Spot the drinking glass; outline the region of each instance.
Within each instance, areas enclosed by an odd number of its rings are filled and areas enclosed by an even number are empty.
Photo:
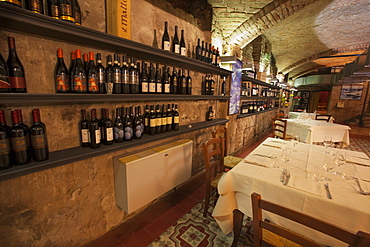
[[[284,163],[285,163],[285,168],[287,165],[287,164],[291,159],[291,149],[287,147],[284,147],[282,151],[281,158]]]
[[[325,136],[324,139],[323,143],[326,149],[325,153],[329,153],[329,151],[327,151],[329,146],[330,148],[332,145],[332,137],[330,136]]]
[[[296,136],[293,136],[290,140],[294,148],[298,143],[299,141],[300,140],[298,135],[294,135]]]

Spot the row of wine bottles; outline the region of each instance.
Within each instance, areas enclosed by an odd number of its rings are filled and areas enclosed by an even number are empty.
[[[23,0],[23,4],[21,0],[1,0],[1,2],[9,3],[16,6],[27,9],[35,13],[47,15],[53,18],[81,25],[81,9],[78,0]]]
[[[271,100],[267,100],[269,101],[246,101],[242,102],[240,109],[240,113],[243,114],[255,113],[258,112],[270,109],[274,106]]]
[[[48,145],[45,125],[41,122],[39,109],[33,109],[32,112],[33,125],[30,127],[23,122],[22,110],[18,109],[11,112],[13,127],[7,126],[5,118],[4,111],[0,111],[0,169],[7,169],[15,165],[24,165],[30,162],[31,158],[36,162],[48,160],[49,156]]]
[[[215,81],[214,81],[212,76],[210,75],[206,75],[202,83],[202,94],[205,95],[214,95],[215,93]],[[221,96],[225,96],[226,94],[226,83],[225,79],[227,79],[224,77],[221,83],[220,88],[220,94]]]
[[[96,109],[92,109],[90,112],[90,121],[87,117],[87,113],[85,109],[81,110],[82,119],[79,124],[81,146],[84,147],[99,148],[101,143],[105,145],[111,145],[115,142],[120,143],[124,141],[132,141],[132,139],[140,139],[144,134],[153,135],[173,131],[178,131],[179,127],[179,113],[176,105],[172,104],[172,108],[169,103],[166,110],[164,103],[162,106],[156,104],[156,109],[154,109],[154,105],[146,105],[145,113],[142,115],[140,106],[133,108],[132,106],[124,108],[125,107],[116,108],[114,122],[109,116],[109,110],[105,108],[101,108],[101,118],[98,120]]]
[[[122,67],[120,57],[117,53],[113,55],[113,65],[112,62],[112,55],[107,55],[107,64],[105,68],[102,64],[102,58],[101,53],[96,53],[96,64],[94,63],[94,52],[85,53],[82,61],[80,48],[71,52],[71,65],[68,70],[64,61],[62,49],[58,49],[57,54],[58,58],[55,70],[55,78],[56,92],[61,93],[93,93],[134,94],[141,93],[182,94],[192,94],[192,80],[189,69],[186,77],[184,69],[180,69],[172,68],[172,76],[170,67],[163,66],[162,68],[157,64],[150,63],[148,68],[147,62],[136,62],[135,58],[122,55]]]
[[[200,39],[198,39],[195,54],[195,59],[198,60],[217,66],[221,65],[220,64],[220,53],[217,47],[217,50],[212,44],[208,44],[208,42],[202,41],[202,43],[200,46]]]
[[[0,53],[0,93],[26,93],[27,91],[25,76],[25,72],[22,64],[18,57],[16,50],[14,37],[8,37],[8,47],[9,49],[8,58],[6,62]]]

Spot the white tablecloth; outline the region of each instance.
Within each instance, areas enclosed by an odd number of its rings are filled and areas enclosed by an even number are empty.
[[[238,209],[246,215],[252,216],[251,200],[250,195],[254,192],[261,194],[262,198],[323,220],[353,232],[361,231],[370,232],[370,196],[361,195],[356,184],[352,181],[343,179],[341,176],[332,174],[326,175],[333,180],[328,182],[333,199],[328,199],[322,185],[326,183],[312,179],[314,173],[323,172],[322,164],[325,159],[325,147],[300,143],[295,147],[292,153],[292,160],[286,164],[291,174],[291,180],[286,187],[280,182],[281,168],[263,167],[255,164],[269,165],[271,159],[267,157],[262,157],[254,154],[277,156],[274,160],[276,162],[280,160],[281,146],[276,139],[269,138],[244,159],[253,163],[247,163],[243,161],[223,176],[220,181],[218,188],[220,195],[212,215],[226,235],[233,230],[233,210]],[[335,246],[343,245],[338,241],[271,214],[267,213],[263,216],[275,222],[324,244]],[[360,157],[361,162],[370,166],[370,162],[364,153],[334,149],[340,152],[347,153],[348,157]],[[357,166],[368,170],[361,170],[362,176],[370,177],[370,167]],[[320,188],[315,192],[310,190],[310,188]]]
[[[286,133],[293,136],[298,135],[301,141],[310,144],[314,142],[323,142],[325,136],[331,136],[333,142],[341,142],[346,145],[349,145],[349,130],[351,129],[349,126],[340,124],[330,123],[324,121],[312,120],[307,120],[307,121],[296,119],[287,119],[287,129]]]
[[[313,120],[315,120],[317,114],[315,113],[311,113],[295,112],[289,112],[289,118],[292,119],[303,118],[304,115],[306,115],[308,119],[309,118]],[[330,123],[333,123],[334,122],[334,118],[331,116],[329,120]]]

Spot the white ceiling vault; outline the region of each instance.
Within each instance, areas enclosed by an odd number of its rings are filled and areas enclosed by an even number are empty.
[[[259,36],[263,35],[269,40],[279,73],[289,73],[290,78],[296,78],[325,67],[341,66],[354,60],[357,56],[343,56],[363,53],[370,44],[370,0],[244,0],[208,0],[213,9],[213,28],[221,38],[224,46],[233,45],[243,48]],[[337,57],[327,58],[321,58],[334,55]]]

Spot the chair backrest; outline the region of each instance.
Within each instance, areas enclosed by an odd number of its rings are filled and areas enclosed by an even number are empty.
[[[315,119],[318,120],[326,121],[329,122],[331,117],[331,115],[319,115],[317,113]]]
[[[322,247],[323,245],[301,235],[275,224],[269,222],[262,219],[262,210],[268,211],[291,220],[308,227],[316,230],[341,241],[348,244],[350,246],[361,247],[370,246],[370,234],[359,231],[355,234],[333,225],[312,217],[273,203],[261,199],[260,195],[256,193],[251,194],[252,200],[253,221],[254,235],[254,246],[270,246],[272,245],[263,240],[262,229],[264,229],[290,240],[303,246],[318,246]]]
[[[224,154],[225,156],[228,155],[227,148],[228,139],[227,134],[228,136],[227,132],[227,128],[225,127],[226,128],[222,128],[216,129],[216,130],[212,132],[212,137],[215,138],[223,138],[224,144]]]
[[[286,132],[287,120],[278,118],[272,118],[272,125],[273,133],[274,137],[276,137],[284,139],[286,138]]]
[[[276,116],[276,118],[281,118],[279,119],[285,118],[285,114],[283,113],[277,113]]]
[[[206,172],[206,181],[207,185],[218,173],[224,172],[225,168],[224,167],[224,158],[223,145],[224,141],[222,139],[224,138],[210,138],[206,143],[202,144],[204,156]]]

